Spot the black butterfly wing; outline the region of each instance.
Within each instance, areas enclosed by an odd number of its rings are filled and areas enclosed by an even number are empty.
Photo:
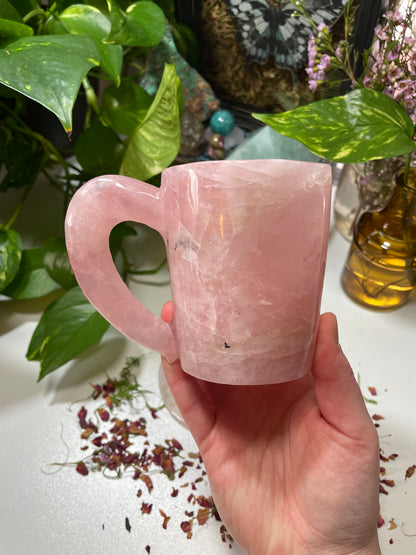
[[[267,0],[223,0],[226,6],[237,27],[236,32],[237,40],[242,46],[248,60],[260,63],[265,63],[271,54],[270,46],[272,42],[271,31],[271,22],[273,13]]]
[[[264,65],[272,54],[275,59],[276,66],[294,71],[298,70],[307,64],[307,47],[309,36],[312,31],[310,24],[302,17],[293,17],[294,7],[290,2],[280,8],[266,0],[223,0],[237,27],[237,39],[245,51],[247,59]],[[330,26],[338,19],[342,12],[344,0],[305,0],[305,5],[316,26],[323,22]]]
[[[338,20],[342,13],[345,3],[346,5],[347,0],[305,0],[305,7],[310,14],[314,22],[317,26],[321,23],[324,23],[330,27]]]
[[[293,71],[296,71],[305,65],[307,58],[307,48],[309,36],[311,31],[310,26],[305,24],[300,18],[292,16],[294,9],[293,4],[288,4],[279,11],[275,10],[271,24],[272,28],[272,35],[274,39],[272,47],[272,52],[275,59],[276,66]]]

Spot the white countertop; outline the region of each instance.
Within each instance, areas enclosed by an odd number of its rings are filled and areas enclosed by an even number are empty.
[[[159,473],[152,477],[155,486],[152,495],[137,499],[137,483],[129,477],[111,481],[99,473],[81,476],[71,467],[55,467],[52,463],[78,460],[83,457],[76,411],[81,405],[72,403],[89,395],[92,391],[89,383],[103,383],[107,375],[118,376],[127,356],[142,356],[138,380],[146,388],[158,394],[159,356],[131,342],[111,328],[100,344],[37,384],[38,364],[25,360],[25,353],[45,300],[17,302],[0,299],[0,443],[1,447],[0,506],[0,553],[7,555],[48,555],[133,554],[146,553],[145,546],[150,545],[152,555],[177,555],[242,553],[235,545],[231,550],[220,538],[219,523],[212,521],[202,526],[194,526],[193,538],[189,540],[180,528],[186,510],[192,509],[182,492],[174,499],[170,495],[175,484]],[[348,244],[335,230],[330,237],[322,310],[335,312],[339,320],[340,341],[355,371],[360,373],[363,392],[369,398],[368,385],[376,388],[378,405],[368,404],[369,414],[381,414],[379,433],[384,454],[398,453],[397,459],[382,464],[386,467],[386,478],[394,480],[396,485],[388,489],[389,495],[380,495],[381,513],[387,523],[379,531],[383,554],[413,555],[416,551],[416,538],[404,535],[416,534],[416,474],[408,480],[404,479],[406,469],[416,463],[416,366],[413,347],[416,341],[416,302],[411,303],[395,312],[379,313],[359,307],[347,298],[340,287],[340,276]],[[148,420],[152,443],[174,437],[182,443],[186,452],[197,450],[187,429],[177,422],[165,408],[159,412],[160,419],[153,420],[142,404],[137,411]],[[151,285],[135,284],[133,290],[157,314],[170,295],[169,285]],[[153,503],[153,513],[144,516],[140,511],[142,500]],[[209,485],[205,482],[198,484],[198,494],[209,495]],[[159,508],[171,517],[166,530],[162,528],[162,519]],[[165,283],[168,274],[162,272],[154,280]],[[398,528],[387,530],[392,517]],[[130,532],[125,528],[126,516],[131,526]]]

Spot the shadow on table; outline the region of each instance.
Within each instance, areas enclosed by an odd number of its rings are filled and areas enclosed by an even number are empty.
[[[106,373],[116,368],[118,372],[122,369],[127,353],[128,340],[121,336],[118,337],[106,338],[99,343],[90,347],[60,370],[57,370],[55,376],[46,376],[44,379],[47,385],[46,392],[52,395],[50,405],[75,401],[89,396],[93,391],[89,384],[94,383],[100,383],[106,380]]]
[[[58,290],[44,296],[37,298],[25,300],[13,300],[0,295],[0,335],[7,333],[18,327],[23,323],[29,321],[38,322],[44,310],[55,300],[62,296],[62,290]]]

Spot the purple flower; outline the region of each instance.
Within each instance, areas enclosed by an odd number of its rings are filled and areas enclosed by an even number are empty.
[[[375,30],[374,30],[376,35],[380,40],[385,41],[389,39],[389,36],[387,32],[386,33],[386,28],[381,26],[379,23],[375,28]]]
[[[395,49],[393,49],[389,51],[387,55],[387,60],[390,61],[396,60],[399,56],[399,52]]]
[[[392,82],[403,76],[403,73],[401,69],[394,64],[391,64],[388,69],[388,76],[391,82]]]
[[[315,80],[309,79],[309,89],[313,92],[315,92],[317,88],[317,82]]]
[[[323,22],[321,22],[318,26],[317,28],[318,32],[325,32],[325,31],[329,32],[329,27]]]
[[[385,18],[389,21],[391,21],[395,23],[401,23],[403,22],[403,18],[402,15],[399,10],[395,10],[394,12],[392,11],[387,11],[385,15]]]
[[[323,54],[320,60],[320,62],[318,66],[319,67],[322,69],[326,69],[330,64],[331,60],[330,56],[327,54]]]

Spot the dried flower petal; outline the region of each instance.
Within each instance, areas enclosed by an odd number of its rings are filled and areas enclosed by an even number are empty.
[[[146,474],[141,474],[139,478],[145,483],[149,492],[150,493],[153,489],[153,483],[150,477]]]
[[[183,521],[180,526],[183,531],[183,532],[187,534],[187,539],[191,539],[192,535],[192,521],[190,520],[186,521]]]
[[[110,416],[108,411],[103,408],[98,408],[97,412],[98,412],[99,417],[105,422],[106,422],[109,420],[109,416]]]
[[[142,502],[141,511],[142,514],[150,514],[152,510],[153,504],[145,503],[147,502]]]
[[[391,530],[397,528],[397,524],[395,522],[393,518],[389,521],[389,525],[388,530]]]
[[[170,519],[170,516],[168,516],[160,509],[159,508],[159,512],[161,516],[162,516],[164,520],[162,526],[165,529],[167,529],[167,525]]]
[[[378,528],[382,527],[385,523],[384,519],[382,518],[380,514],[379,515],[377,519],[377,526]]]
[[[416,465],[411,465],[413,466],[408,467],[405,474],[405,479],[412,477],[416,469]]]
[[[381,493],[387,495],[388,495],[388,493],[386,489],[380,484],[379,485],[379,493]]]
[[[87,467],[84,462],[81,461],[77,463],[76,467],[76,471],[80,474],[84,476],[88,475],[89,472]]]
[[[372,419],[376,421],[384,419],[384,417],[378,414],[373,414],[372,417]]]
[[[210,509],[208,508],[202,508],[198,510],[197,517],[196,516],[199,525],[202,525],[206,523],[209,517],[210,513]]]

